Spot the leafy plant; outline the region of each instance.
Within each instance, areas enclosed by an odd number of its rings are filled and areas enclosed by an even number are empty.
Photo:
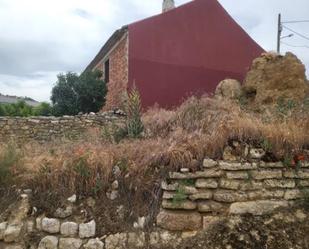
[[[183,185],[180,185],[176,190],[176,192],[173,197],[173,201],[172,201],[174,205],[181,203],[185,200],[186,200],[187,196],[185,193],[185,189]]]
[[[140,95],[136,87],[134,86],[132,90],[128,94],[127,102],[125,106],[125,110],[127,115],[126,125],[129,138],[139,138],[144,130],[144,126],[141,119],[141,102]]]
[[[291,155],[285,155],[284,159],[283,160],[283,164],[285,167],[289,167],[296,166],[293,158]]]
[[[261,144],[262,150],[263,148],[266,152],[270,152],[272,150],[272,146],[271,142],[267,139],[263,139],[261,143]]]
[[[186,186],[195,186],[195,180],[193,179],[184,179],[182,180],[181,181],[181,185]]]

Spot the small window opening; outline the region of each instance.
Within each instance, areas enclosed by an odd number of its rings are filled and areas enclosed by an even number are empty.
[[[104,69],[104,77],[105,83],[108,83],[109,81],[109,68],[110,70],[109,58],[106,62],[105,60]]]

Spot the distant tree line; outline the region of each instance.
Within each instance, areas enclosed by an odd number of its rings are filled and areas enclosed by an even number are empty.
[[[59,74],[57,77],[58,79],[52,90],[51,100],[53,104],[43,103],[35,107],[30,106],[24,101],[19,101],[18,103],[8,104],[0,104],[0,116],[19,116],[23,117],[34,116],[51,116],[76,115],[81,112],[84,113],[97,112],[102,108],[105,103],[105,98],[107,91],[106,83],[102,79],[102,72],[97,70],[95,71],[89,71],[85,72],[80,75],[70,72],[63,74]]]
[[[35,116],[48,116],[52,115],[52,106],[48,103],[43,102],[39,105],[34,107],[27,104],[25,101],[21,100],[16,103],[8,104],[0,104],[0,116],[18,116],[22,117]]]

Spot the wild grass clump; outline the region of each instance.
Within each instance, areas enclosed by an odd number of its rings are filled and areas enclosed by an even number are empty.
[[[0,147],[0,186],[3,186],[9,184],[13,180],[13,176],[19,171],[21,158],[21,154],[18,150],[15,144],[11,143],[6,144],[8,145],[4,145]]]

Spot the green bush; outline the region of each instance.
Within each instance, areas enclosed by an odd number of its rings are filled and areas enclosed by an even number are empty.
[[[0,153],[0,186],[7,184],[11,179],[12,181],[12,174],[13,168],[17,168],[19,164],[21,157],[20,153],[18,151],[15,145],[11,143],[9,143]]]

